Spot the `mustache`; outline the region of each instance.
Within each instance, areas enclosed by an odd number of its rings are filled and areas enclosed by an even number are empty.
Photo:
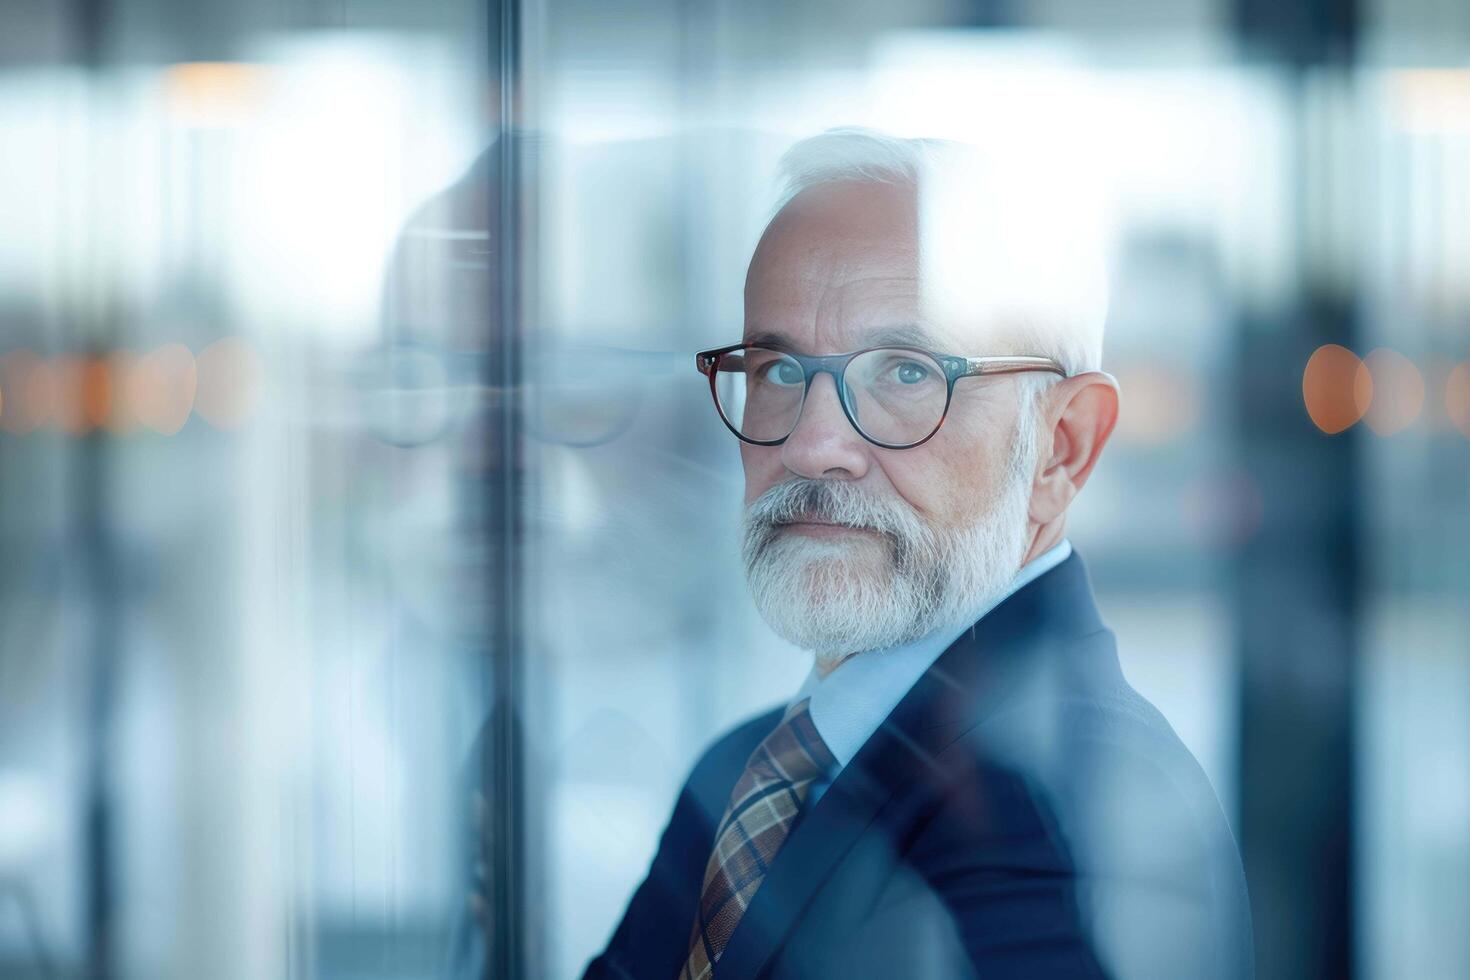
[[[745,558],[752,560],[764,552],[785,525],[803,521],[817,521],[876,532],[887,539],[895,562],[902,566],[916,553],[933,547],[933,532],[910,506],[895,496],[875,494],[848,481],[796,478],[771,488],[746,507],[745,518]]]
[[[893,517],[894,504],[890,501],[881,501],[850,483],[841,481],[798,478],[778,485],[768,490],[749,506],[747,513],[751,520],[775,526],[806,520],[818,520],[830,523],[890,532],[899,519]]]

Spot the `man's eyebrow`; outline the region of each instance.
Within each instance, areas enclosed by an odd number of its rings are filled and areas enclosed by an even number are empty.
[[[757,346],[786,351],[795,351],[794,347],[783,335],[767,331],[763,331],[744,337],[744,344],[751,346]]]
[[[934,338],[928,331],[915,324],[904,324],[882,328],[874,332],[868,339],[866,346],[875,345],[902,345],[928,348],[934,345]]]
[[[915,324],[901,324],[880,328],[866,337],[860,347],[885,346],[889,345],[918,347],[926,349],[934,345],[934,338],[928,331]],[[796,347],[786,337],[778,333],[767,331],[763,331],[747,336],[744,341],[746,345],[763,347],[785,351],[796,352]]]

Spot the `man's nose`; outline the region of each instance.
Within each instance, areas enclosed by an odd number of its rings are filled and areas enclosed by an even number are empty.
[[[841,407],[834,378],[824,372],[814,379],[805,399],[797,426],[781,447],[783,465],[794,474],[812,479],[858,479],[866,474],[871,458],[871,447],[851,425]]]

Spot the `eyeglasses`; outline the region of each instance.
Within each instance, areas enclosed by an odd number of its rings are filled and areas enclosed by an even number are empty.
[[[1065,369],[1052,358],[1037,356],[965,357],[941,354],[910,346],[876,346],[849,353],[820,356],[798,354],[766,347],[739,344],[696,353],[697,369],[709,378],[712,395],[722,420],[739,439],[756,446],[781,445],[795,429],[812,382],[819,373],[831,374],[845,417],[864,439],[884,449],[907,449],[923,444],[937,432],[947,415],[956,382],[962,378],[1044,371],[1067,377]]]

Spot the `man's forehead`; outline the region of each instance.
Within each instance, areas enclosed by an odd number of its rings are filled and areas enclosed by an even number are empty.
[[[752,257],[747,284],[748,293],[788,292],[805,288],[882,288],[895,280],[912,288],[917,271],[918,241],[916,203],[913,191],[879,184],[839,183],[808,188],[783,206],[764,231]]]
[[[932,316],[925,306],[917,270],[868,268],[869,275],[854,275],[850,268],[838,269],[824,263],[815,263],[804,272],[793,268],[781,269],[769,276],[752,276],[746,294],[745,343],[761,343],[805,353],[828,353],[881,345],[914,346],[946,352],[974,338],[966,338],[943,319]]]
[[[908,322],[879,323],[865,326],[852,326],[832,331],[815,331],[811,328],[785,329],[778,327],[761,327],[747,328],[744,338],[744,343],[800,353],[815,354],[836,353],[840,351],[813,349],[817,347],[830,347],[834,341],[846,351],[872,346],[908,346],[946,352],[954,341],[943,331],[938,331],[921,321]]]
[[[752,259],[746,284],[745,340],[802,353],[836,353],[880,345],[914,346],[941,352],[971,354],[1011,352],[1016,337],[1003,326],[1015,311],[988,309],[983,301],[964,306],[943,302],[953,292],[928,282],[936,271],[953,276],[956,271],[922,261],[914,188],[879,184],[841,183],[810,188],[789,202],[770,223]],[[996,287],[992,277],[970,268],[960,276],[987,294]]]
[[[746,342],[768,341],[775,346],[816,353],[815,348],[846,349],[885,343],[930,344],[935,334],[922,321],[916,243],[910,229],[882,220],[867,221],[847,211],[865,208],[849,194],[822,200],[818,206],[799,199],[772,222],[753,259],[746,287]]]

